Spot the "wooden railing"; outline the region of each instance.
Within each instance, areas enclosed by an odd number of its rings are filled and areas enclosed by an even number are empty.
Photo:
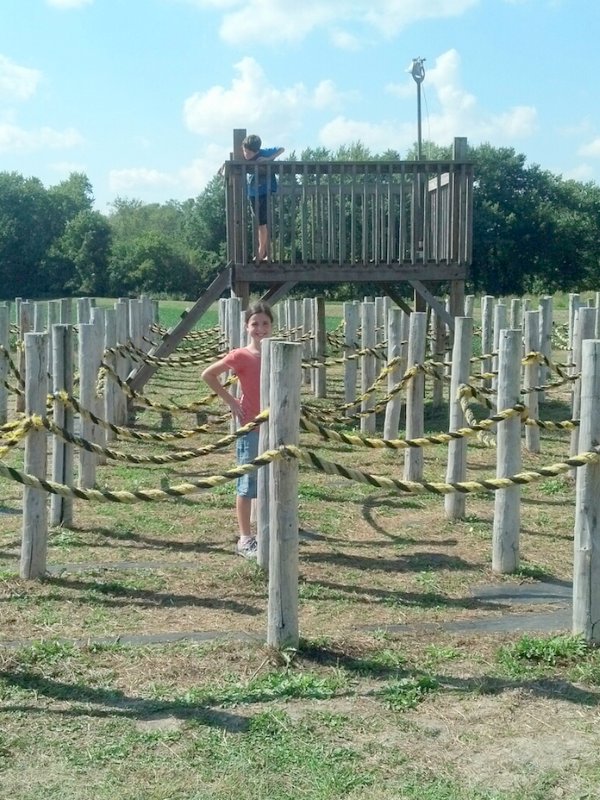
[[[266,197],[273,261],[291,265],[314,264],[351,264],[408,265],[429,264],[467,265],[471,263],[473,170],[471,162],[450,160],[437,162],[411,161],[313,162],[283,161],[255,163],[231,159],[225,167],[228,238],[228,259],[234,264],[249,264],[254,252],[255,222],[245,190],[249,176],[269,185],[273,174],[277,175],[278,191]]]

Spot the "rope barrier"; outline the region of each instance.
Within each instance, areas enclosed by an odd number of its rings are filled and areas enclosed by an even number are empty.
[[[233,433],[210,445],[163,455],[150,455],[128,454],[91,442],[56,425],[47,418],[36,416],[30,418],[30,429],[44,429],[66,441],[88,451],[114,460],[137,464],[149,463],[154,464],[163,464],[185,462],[214,452],[227,446],[245,434],[258,428],[269,416],[267,410],[253,420]],[[0,448],[0,457],[3,452]]]
[[[154,502],[176,498],[216,488],[226,483],[253,472],[266,465],[287,455],[283,449],[265,452],[247,464],[239,465],[220,474],[173,486],[166,489],[140,489],[133,492],[124,490],[114,491],[104,491],[93,489],[83,489],[42,479],[11,467],[0,461],[0,475],[27,486],[64,497],[70,497],[88,501],[121,503]]]
[[[8,363],[9,368],[18,382],[21,389],[24,388],[24,381],[19,371],[6,348],[2,345],[0,345],[0,353],[4,356]],[[8,389],[8,384],[6,384],[6,385]]]
[[[393,440],[367,437],[360,434],[349,434],[329,429],[309,419],[305,416],[301,416],[300,423],[301,429],[307,432],[314,433],[329,441],[333,441],[375,449],[390,449],[394,450],[425,447],[436,445],[447,445],[450,441],[473,436],[492,427],[498,423],[515,416],[522,417],[526,409],[522,404],[518,404],[511,408],[500,412],[480,422],[475,422],[470,426],[456,430],[412,439],[397,439]]]
[[[56,400],[70,406],[76,413],[87,418],[97,425],[111,431],[119,437],[144,441],[167,441],[188,438],[196,434],[212,432],[214,424],[207,424],[189,429],[158,433],[137,431],[133,429],[116,425],[100,418],[90,410],[83,408],[77,399],[63,391],[50,395],[50,400]],[[217,420],[215,424],[230,418],[228,413]]]
[[[477,481],[463,481],[454,483],[406,481],[371,474],[323,459],[313,452],[304,450],[294,446],[283,446],[282,450],[287,454],[296,458],[313,469],[371,486],[409,494],[429,494],[444,495],[458,493],[465,494],[503,490],[518,485],[526,485],[548,477],[553,477],[588,464],[600,462],[600,450],[587,451],[576,455],[557,463],[531,471],[523,472],[505,478],[493,478]]]

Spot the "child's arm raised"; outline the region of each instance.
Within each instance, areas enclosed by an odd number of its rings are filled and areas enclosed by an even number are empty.
[[[278,148],[272,153],[268,155],[264,155],[257,158],[256,161],[260,162],[273,160],[278,157],[285,152],[285,148],[281,147]]]

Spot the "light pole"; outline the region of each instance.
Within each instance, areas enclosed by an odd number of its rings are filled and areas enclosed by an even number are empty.
[[[415,213],[415,241],[413,245],[415,249],[415,256],[419,261],[424,261],[424,232],[423,228],[424,218],[424,192],[425,186],[423,175],[419,169],[416,176],[416,193],[414,215]],[[409,70],[417,86],[417,161],[422,160],[422,137],[421,114],[421,84],[426,76],[423,64],[425,58],[417,57],[412,60]],[[415,310],[420,311],[426,310],[426,305],[423,298],[415,289]]]
[[[423,64],[426,58],[417,57],[412,60],[411,66],[409,69],[417,85],[417,156],[418,160],[422,160],[422,137],[421,114],[421,84],[425,77],[425,72]]]

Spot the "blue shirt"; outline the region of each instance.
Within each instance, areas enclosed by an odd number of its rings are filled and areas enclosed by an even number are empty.
[[[256,179],[256,170],[253,169],[247,173],[247,178],[248,184],[247,191],[248,197],[253,198],[267,195],[269,191],[274,194],[277,190],[277,178],[275,170],[271,170],[270,189],[267,182],[267,172],[266,168],[258,167],[258,185]],[[250,163],[261,157],[271,157],[277,152],[279,148],[261,148],[249,162]]]

